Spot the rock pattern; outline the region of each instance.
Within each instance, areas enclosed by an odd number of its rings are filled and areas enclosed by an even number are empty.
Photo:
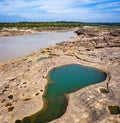
[[[107,106],[115,106],[120,107],[120,63],[120,39],[119,30],[113,30],[112,32],[108,30],[99,32],[100,31],[94,31],[94,28],[92,28],[94,36],[89,35],[90,31],[85,31],[80,35],[72,38],[70,42],[63,42],[47,48],[45,48],[37,52],[31,54],[22,59],[17,59],[9,61],[5,63],[0,63],[0,119],[1,123],[13,123],[17,120],[21,120],[25,117],[34,114],[42,109],[43,105],[42,95],[43,95],[47,81],[46,77],[48,73],[52,68],[68,64],[72,64],[74,63],[92,67],[99,69],[107,73],[107,78],[104,82],[94,85],[88,86],[75,92],[76,93],[69,94],[69,103],[66,111],[63,116],[55,120],[51,121],[51,123],[68,123],[66,122],[73,123],[120,123],[120,114],[112,115],[109,110]],[[38,59],[43,57],[49,57],[51,58],[44,61],[38,61]]]

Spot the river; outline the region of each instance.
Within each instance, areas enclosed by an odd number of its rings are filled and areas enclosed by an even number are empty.
[[[14,36],[0,37],[0,62],[4,62],[11,59],[15,59],[16,58],[25,56],[35,51],[37,51],[41,49],[57,43],[60,43],[61,42],[70,40],[70,37],[73,37],[75,35],[73,31],[61,32],[57,32],[53,31],[51,32],[38,32],[33,34],[18,36]]]

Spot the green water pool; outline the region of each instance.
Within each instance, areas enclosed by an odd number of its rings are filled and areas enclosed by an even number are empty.
[[[50,57],[41,57],[43,58],[39,58],[38,61],[44,61],[50,59]]]
[[[66,109],[68,102],[67,94],[74,92],[80,89],[89,85],[99,83],[105,80],[106,78],[106,74],[98,70],[91,68],[83,66],[76,64],[72,64],[64,66],[52,69],[49,73],[47,77],[49,82],[46,88],[46,91],[43,97],[44,101],[44,108],[40,111],[33,115],[29,117],[25,117],[22,121],[22,123],[45,123],[55,119],[61,116],[66,110]]]

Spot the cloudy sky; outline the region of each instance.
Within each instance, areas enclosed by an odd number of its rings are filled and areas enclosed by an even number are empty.
[[[90,22],[120,22],[120,0],[0,0],[0,22],[9,22],[28,21],[71,21]]]

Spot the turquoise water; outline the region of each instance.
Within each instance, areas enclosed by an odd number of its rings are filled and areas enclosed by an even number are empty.
[[[39,58],[38,61],[44,61],[50,58],[51,57],[41,57],[43,58]]]
[[[70,64],[72,65],[68,65],[56,68],[51,70],[48,75],[48,79],[49,83],[46,89],[46,93],[44,95],[44,108],[39,112],[29,117],[24,118],[22,121],[24,123],[44,123],[55,119],[61,116],[66,110],[67,105],[68,103],[67,94],[74,92],[80,89],[89,85],[99,83],[105,80],[106,78],[106,74],[98,70],[83,66],[75,64]]]

